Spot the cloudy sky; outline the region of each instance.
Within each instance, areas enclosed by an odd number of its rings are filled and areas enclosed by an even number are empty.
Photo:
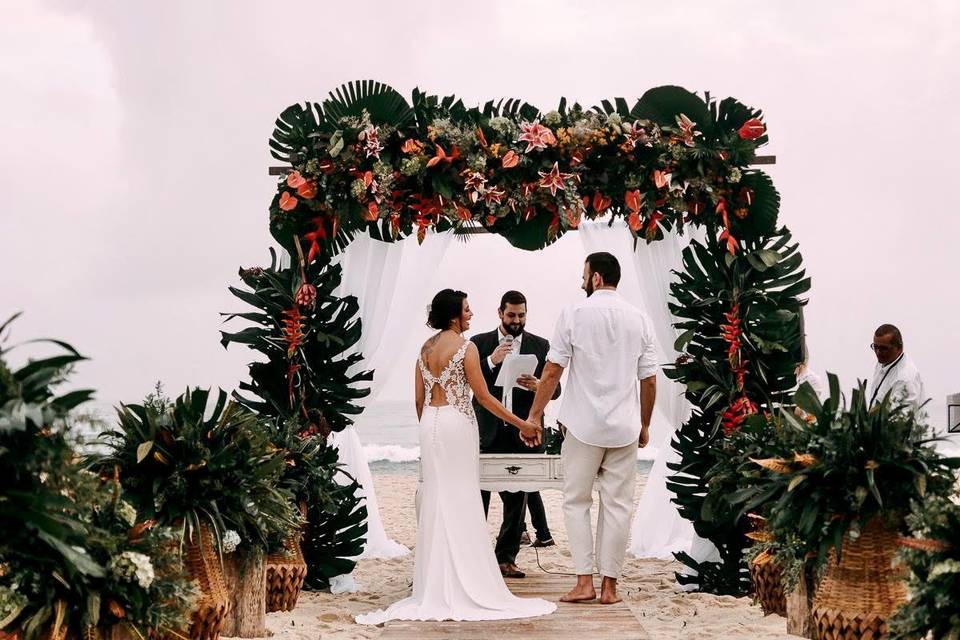
[[[158,378],[174,391],[190,384],[233,388],[244,373],[247,352],[219,347],[220,312],[239,308],[226,290],[240,266],[264,262],[269,242],[266,208],[273,192],[267,141],[277,114],[292,102],[322,99],[330,89],[355,78],[378,78],[407,95],[416,86],[439,94],[456,93],[471,105],[499,96],[521,97],[548,110],[564,95],[587,105],[615,95],[634,99],[654,85],[677,84],[719,97],[730,95],[764,110],[777,163],[771,172],[783,198],[781,217],[799,239],[813,283],[807,319],[813,368],[838,372],[848,388],[872,370],[871,330],[883,321],[899,324],[941,416],[945,394],[960,391],[960,304],[956,260],[960,225],[955,196],[960,122],[953,114],[960,97],[960,5],[954,2],[595,2],[551,1],[451,2],[56,2],[1,0],[0,5],[0,248],[0,316],[23,310],[16,337],[55,336],[68,340],[93,359],[78,370],[77,383],[96,387],[101,404],[138,400]],[[452,280],[472,294],[483,328],[493,325],[492,309],[512,270],[533,299],[541,299],[535,327],[548,334],[554,310],[577,294],[562,278],[576,279],[583,249],[572,240],[538,256],[519,256],[499,238],[454,246],[427,289]],[[483,277],[486,264],[497,264],[496,277]]]

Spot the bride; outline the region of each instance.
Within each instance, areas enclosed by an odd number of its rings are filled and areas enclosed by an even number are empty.
[[[492,548],[482,506],[479,482],[479,433],[471,401],[471,389],[482,406],[520,430],[523,441],[533,447],[541,440],[540,428],[513,415],[489,393],[481,371],[477,347],[461,335],[469,326],[472,315],[464,292],[444,289],[433,298],[427,324],[439,332],[424,343],[416,368],[416,396],[423,479],[415,554],[413,594],[383,610],[356,617],[359,624],[379,624],[389,620],[497,620],[539,616],[554,612],[556,605],[541,599],[516,597],[506,588]]]

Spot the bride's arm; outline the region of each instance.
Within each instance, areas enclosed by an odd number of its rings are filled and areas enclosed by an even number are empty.
[[[418,421],[422,418],[422,414],[425,401],[424,383],[422,373],[420,369],[419,362],[415,366],[415,402]]]
[[[532,447],[540,443],[540,433],[536,426],[522,420],[506,409],[489,391],[481,368],[479,354],[476,346],[472,341],[467,349],[464,361],[464,367],[467,379],[477,401],[485,408],[502,420],[518,428],[523,436],[533,442]]]

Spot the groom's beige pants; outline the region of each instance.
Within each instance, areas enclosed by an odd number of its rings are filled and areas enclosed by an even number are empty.
[[[564,476],[564,516],[575,572],[579,575],[593,574],[595,564],[601,576],[619,579],[625,555],[635,494],[637,441],[623,447],[607,448],[592,446],[578,440],[566,429],[561,451]],[[599,488],[599,507],[595,553],[591,521],[591,510],[593,503],[593,488],[595,477]]]

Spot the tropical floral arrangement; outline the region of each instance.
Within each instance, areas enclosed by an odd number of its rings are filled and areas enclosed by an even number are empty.
[[[731,495],[731,503],[745,511],[767,503],[767,528],[776,544],[776,552],[788,575],[795,577],[811,559],[814,572],[823,567],[833,549],[839,556],[844,538],[856,539],[870,520],[881,517],[893,529],[904,529],[905,517],[913,503],[952,493],[960,458],[947,458],[937,453],[929,427],[917,419],[915,414],[888,397],[878,406],[868,410],[863,382],[853,391],[848,400],[841,394],[836,376],[829,375],[829,396],[821,402],[809,385],[802,385],[795,397],[796,409],[784,408],[780,413],[780,427],[788,432],[788,442],[796,447],[791,455],[752,460],[764,472],[758,477],[751,475],[751,485]]]
[[[900,541],[904,546],[899,559],[909,571],[908,581],[909,599],[895,614],[890,623],[890,639],[895,640],[912,640],[916,638],[935,638],[945,640],[960,640],[960,605],[956,594],[960,593],[960,503],[960,495],[955,494],[947,496],[931,496],[915,503],[912,513],[907,516],[907,523],[912,535]]]
[[[136,510],[122,498],[119,483],[106,483],[81,467],[68,435],[68,412],[91,396],[90,390],[78,390],[58,395],[56,388],[67,381],[71,367],[84,358],[65,342],[51,341],[62,353],[31,361],[14,371],[8,364],[9,348],[2,348],[3,335],[10,321],[0,327],[0,528],[5,532],[0,544],[0,629],[27,640],[49,633],[54,638],[62,628],[89,635],[116,624],[129,625],[142,636],[150,632],[175,635],[182,629],[196,593],[176,554],[168,553],[172,532],[138,516]]]
[[[94,465],[101,470],[117,469],[128,500],[145,516],[161,523],[179,528],[182,541],[195,540],[201,523],[209,525],[219,550],[228,552],[239,543],[265,548],[270,537],[286,536],[300,525],[290,492],[278,484],[285,468],[284,452],[273,446],[264,426],[255,414],[233,402],[228,402],[226,392],[218,391],[210,408],[211,392],[200,389],[189,389],[171,403],[154,396],[149,403],[122,405],[118,412],[118,428],[102,435],[110,452],[95,459]]]

